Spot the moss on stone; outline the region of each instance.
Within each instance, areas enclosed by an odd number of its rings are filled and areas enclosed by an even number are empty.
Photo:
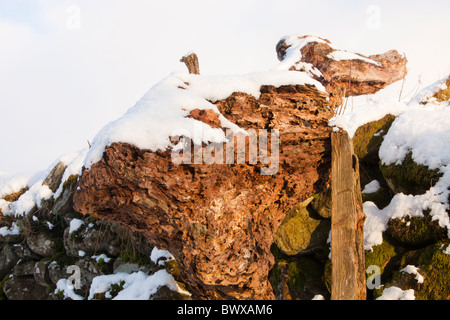
[[[378,162],[378,150],[383,140],[384,135],[387,133],[392,123],[396,118],[392,115],[388,114],[380,120],[371,122],[364,125],[358,128],[354,135],[353,139],[353,143],[354,151],[358,158],[364,161],[370,161],[376,163]],[[373,135],[379,132],[381,133],[375,136]]]
[[[108,290],[104,292],[98,292],[93,295],[93,299],[96,300],[110,300],[117,296],[121,290],[122,291],[124,288],[125,282],[126,281],[122,280],[118,283],[115,283],[111,284]],[[108,292],[108,298],[106,295]]]
[[[76,258],[67,256],[65,250],[61,250],[57,252],[57,253],[50,257],[43,258],[41,261],[44,262],[51,262],[55,261],[58,265],[62,266],[66,266],[74,264],[77,260]]]
[[[382,209],[387,206],[390,202],[392,198],[391,192],[388,188],[380,187],[376,192],[368,194],[369,193],[363,193],[362,196],[362,200],[363,202],[370,201],[374,202],[377,206],[378,208]]]
[[[419,258],[419,267],[425,280],[421,289],[416,294],[416,299],[421,300],[446,300],[450,299],[450,255],[443,253],[442,248],[444,245],[444,248],[449,245],[448,241],[442,242],[427,247]]]
[[[428,190],[437,182],[442,175],[439,173],[439,169],[430,170],[427,166],[416,164],[412,158],[412,154],[410,151],[406,156],[401,165],[392,164],[387,166],[380,163],[380,169],[387,183],[394,193],[399,193],[412,194],[416,195],[425,193]]]
[[[73,190],[78,181],[79,176],[78,174],[74,174],[72,175],[71,175],[63,182],[62,191],[58,197],[55,201],[55,203],[59,201],[63,198],[64,192],[67,190]]]
[[[55,291],[57,287],[56,286],[56,285],[52,283],[53,284],[51,284],[46,287],[46,291],[45,291],[48,296],[52,295]]]
[[[281,253],[275,259],[275,263],[269,275],[269,280],[274,291],[275,296],[279,299],[287,300],[296,299],[312,299],[317,294],[326,295],[327,290],[323,281],[324,264],[310,256],[297,256],[293,257],[287,256]]]
[[[63,190],[64,190],[70,187],[78,181],[79,175],[77,174],[73,174],[68,177],[68,179],[63,182]]]
[[[445,238],[447,233],[445,228],[440,228],[438,221],[432,221],[429,211],[424,211],[424,217],[406,217],[402,219],[390,219],[386,233],[392,240],[399,244],[411,249],[421,248]]]
[[[403,290],[414,289],[416,300],[446,300],[450,299],[450,255],[444,253],[443,251],[450,243],[447,238],[445,241],[439,242],[418,250],[410,251],[404,254],[398,267],[397,271],[393,273],[392,279],[388,282],[386,286],[397,286]],[[406,273],[400,271],[408,265],[413,265],[418,267],[418,272],[424,279],[423,283],[418,283],[414,275]]]
[[[322,280],[329,293],[331,294],[332,288],[332,266],[331,261],[332,260],[328,259],[325,264],[324,269]]]
[[[65,300],[64,291],[58,289],[57,291],[56,289],[55,296],[58,300]]]
[[[103,274],[107,274],[112,273],[113,269],[113,261],[111,258],[107,263],[103,258],[99,258],[97,262],[99,269]]]
[[[299,257],[299,259],[295,261],[288,263],[287,267],[288,285],[291,291],[291,295],[295,298],[313,298],[315,294],[309,297],[302,296],[309,291],[312,293],[317,292],[314,288],[323,288],[324,286],[322,279],[323,274],[324,270],[324,266],[313,258],[305,256],[306,257]]]
[[[136,250],[126,250],[128,249],[121,251],[119,256],[122,262],[129,263],[137,264],[139,266],[146,266],[150,264],[151,262],[150,258]]]
[[[167,272],[173,276],[176,281],[181,281],[180,270],[178,262],[174,259],[171,259],[165,263],[165,268]]]
[[[112,298],[116,297],[119,293],[121,291],[124,289],[125,281],[122,280],[118,283],[116,283],[112,284],[109,291]]]
[[[397,255],[396,254],[395,247],[386,241],[383,241],[381,245],[374,246],[372,251],[365,251],[365,262],[366,270],[369,266],[374,265],[379,266],[382,273],[390,260],[390,259]]]
[[[10,277],[13,274],[11,273],[6,275],[5,276],[0,282],[0,301],[3,300],[7,300],[7,298],[5,294],[4,295],[3,287],[6,282]]]
[[[274,240],[276,244],[282,252],[288,255],[295,255],[301,253],[306,253],[318,250],[326,251],[326,242],[331,225],[330,221],[319,216],[309,207],[299,206],[288,211],[282,223],[274,236]]]
[[[331,188],[329,188],[324,192],[319,194],[315,194],[313,195],[313,199],[310,204],[311,208],[319,215],[324,218],[331,218]]]

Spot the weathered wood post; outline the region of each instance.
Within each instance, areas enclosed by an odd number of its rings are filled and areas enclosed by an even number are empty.
[[[366,300],[366,285],[364,251],[364,224],[365,216],[362,209],[362,202],[360,186],[358,158],[354,154],[352,141],[346,132],[332,132],[331,136],[332,148],[332,171],[331,175],[332,207],[331,246],[332,276],[332,287],[331,300]]]
[[[186,65],[190,74],[195,74],[199,75],[200,73],[198,58],[196,54],[195,53],[191,53],[184,56],[180,59],[180,62],[184,62]]]

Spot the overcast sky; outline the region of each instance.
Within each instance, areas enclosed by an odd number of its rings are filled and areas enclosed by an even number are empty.
[[[450,4],[449,0],[369,1],[233,0],[222,1],[206,0],[166,0],[162,1],[144,0],[0,0],[0,172],[36,171],[45,169],[60,155],[81,150],[106,123],[119,117],[129,108],[154,84],[174,71],[187,71],[179,59],[187,52],[194,51],[199,55],[201,74],[238,74],[270,69],[278,63],[274,46],[282,36],[294,34],[315,34],[328,39],[339,48],[366,54],[376,54],[395,48],[409,59],[409,75],[406,82],[407,88],[415,86],[420,75],[424,86],[450,73],[450,39],[448,35]]]

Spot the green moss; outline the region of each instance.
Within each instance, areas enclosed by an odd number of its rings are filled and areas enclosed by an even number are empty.
[[[294,293],[293,296],[299,296],[299,293],[305,291],[307,286],[318,286],[318,287],[323,285],[321,280],[323,275],[323,271],[324,269],[323,265],[318,262],[312,258],[308,257],[301,257],[297,260],[288,263],[287,267],[288,285]]]
[[[396,255],[395,247],[387,242],[388,241],[383,241],[383,243],[372,248],[372,251],[365,251],[365,262],[366,270],[369,266],[374,265],[380,267],[382,273],[390,260],[392,258]]]
[[[51,295],[56,289],[56,285],[55,284],[51,284],[47,286],[46,289],[46,293],[47,295]]]
[[[176,281],[181,281],[180,272],[179,266],[177,261],[175,259],[171,259],[165,263],[165,269],[166,269],[168,273],[172,275]]]
[[[64,295],[64,291],[60,290],[57,290],[55,294],[56,296],[59,300],[63,300],[65,299]]]
[[[443,251],[450,243],[448,239],[418,250],[410,251],[404,254],[397,271],[393,275],[392,279],[387,286],[396,286],[404,290],[409,289],[413,289],[415,293],[415,300],[446,300],[450,299],[450,255],[444,254]],[[418,267],[418,273],[424,277],[423,283],[418,283],[414,276],[400,271],[408,265],[413,265]]]
[[[103,274],[108,274],[112,273],[113,269],[113,259],[110,259],[107,263],[103,258],[99,258],[97,262],[99,269]]]
[[[61,200],[66,190],[73,190],[76,185],[78,181],[79,175],[77,174],[72,174],[74,175],[70,175],[68,179],[63,182],[63,186],[62,191],[58,197],[55,201],[55,203],[56,203]]]
[[[139,266],[146,266],[150,264],[151,262],[150,258],[143,254],[135,250],[124,250],[120,252],[120,258],[122,262],[129,263],[137,264]]]
[[[390,202],[392,198],[390,190],[388,188],[381,187],[378,191],[369,194],[365,193],[362,194],[362,200],[363,202],[370,201],[374,202],[377,206],[377,207],[381,209],[387,206]]]
[[[331,293],[332,289],[332,266],[331,261],[329,258],[325,264],[324,271],[324,273],[322,279],[322,280],[326,287],[329,293]]]
[[[119,293],[119,292],[123,290],[125,283],[126,282],[122,280],[117,284],[112,284],[109,291],[112,298],[116,297]]]
[[[7,274],[0,282],[0,301],[3,300],[7,300],[7,298],[5,294],[4,295],[3,287],[6,282],[10,277],[13,274],[11,273],[9,274]]]
[[[276,261],[269,274],[269,280],[270,282],[275,295],[278,296],[280,293],[279,287],[280,288],[281,270],[279,266],[279,261]]]
[[[324,218],[331,218],[331,188],[329,188],[324,192],[319,194],[315,194],[313,195],[313,199],[310,204],[310,205],[317,214]]]
[[[447,241],[444,243],[437,243],[426,248],[419,259],[419,266],[421,274],[424,276],[425,280],[421,289],[416,294],[416,300],[445,300],[450,299],[450,255],[444,254],[441,248],[450,245]]]
[[[392,164],[387,166],[380,164],[380,169],[385,179],[390,185],[391,189],[396,193],[414,194],[415,195],[424,193],[437,182],[442,175],[439,173],[439,169],[430,170],[427,166],[417,164],[413,161],[411,152],[406,155],[406,156],[401,165]]]
[[[299,207],[287,211],[285,218],[274,236],[274,241],[284,254],[293,255],[303,252],[320,249],[325,250],[326,246],[326,242],[330,228],[330,221],[319,216],[309,208]]]
[[[74,184],[77,183],[79,176],[78,174],[73,174],[75,175],[70,175],[68,179],[63,183],[63,190],[65,190],[69,188]]]
[[[93,299],[96,300],[110,300],[117,296],[121,290],[122,291],[124,288],[125,282],[126,281],[122,280],[118,283],[115,283],[110,285],[109,289],[105,292],[98,292],[94,294]],[[109,293],[108,297],[106,297],[106,294]]]
[[[326,290],[323,279],[324,264],[313,258],[308,256],[302,256],[290,257],[282,254],[282,255],[278,257],[269,275],[269,279],[276,297],[286,300],[295,299],[309,299],[313,298],[315,294],[325,294]]]
[[[44,258],[40,261],[45,262],[51,262],[55,261],[58,265],[62,266],[66,266],[71,265],[75,263],[77,259],[76,258],[68,257],[65,251],[66,250],[60,250],[60,251],[53,255],[54,256]]]
[[[397,243],[412,249],[423,247],[445,238],[447,233],[445,229],[440,227],[438,221],[432,221],[429,211],[424,211],[424,217],[406,217],[401,220],[399,219],[390,219],[388,225],[386,232],[391,239]]]
[[[387,133],[392,123],[395,119],[395,117],[389,114],[379,120],[368,123],[358,128],[354,135],[353,140],[354,151],[358,158],[364,161],[370,161],[376,163],[378,162],[378,150],[383,140],[384,135]],[[379,132],[383,130],[379,135],[375,136],[373,135]]]

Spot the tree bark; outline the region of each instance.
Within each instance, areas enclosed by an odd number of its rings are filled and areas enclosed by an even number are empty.
[[[200,74],[198,58],[196,54],[195,53],[191,53],[191,54],[184,56],[180,59],[180,62],[184,62],[186,65],[190,74],[195,74],[199,75]]]
[[[353,151],[353,144],[347,133],[339,132],[332,132],[331,136],[332,146],[332,166],[331,179],[332,201],[331,255],[332,267],[332,300],[366,300],[366,285],[364,251],[364,224],[365,216],[362,209],[362,202],[359,177],[359,167],[358,160]]]

